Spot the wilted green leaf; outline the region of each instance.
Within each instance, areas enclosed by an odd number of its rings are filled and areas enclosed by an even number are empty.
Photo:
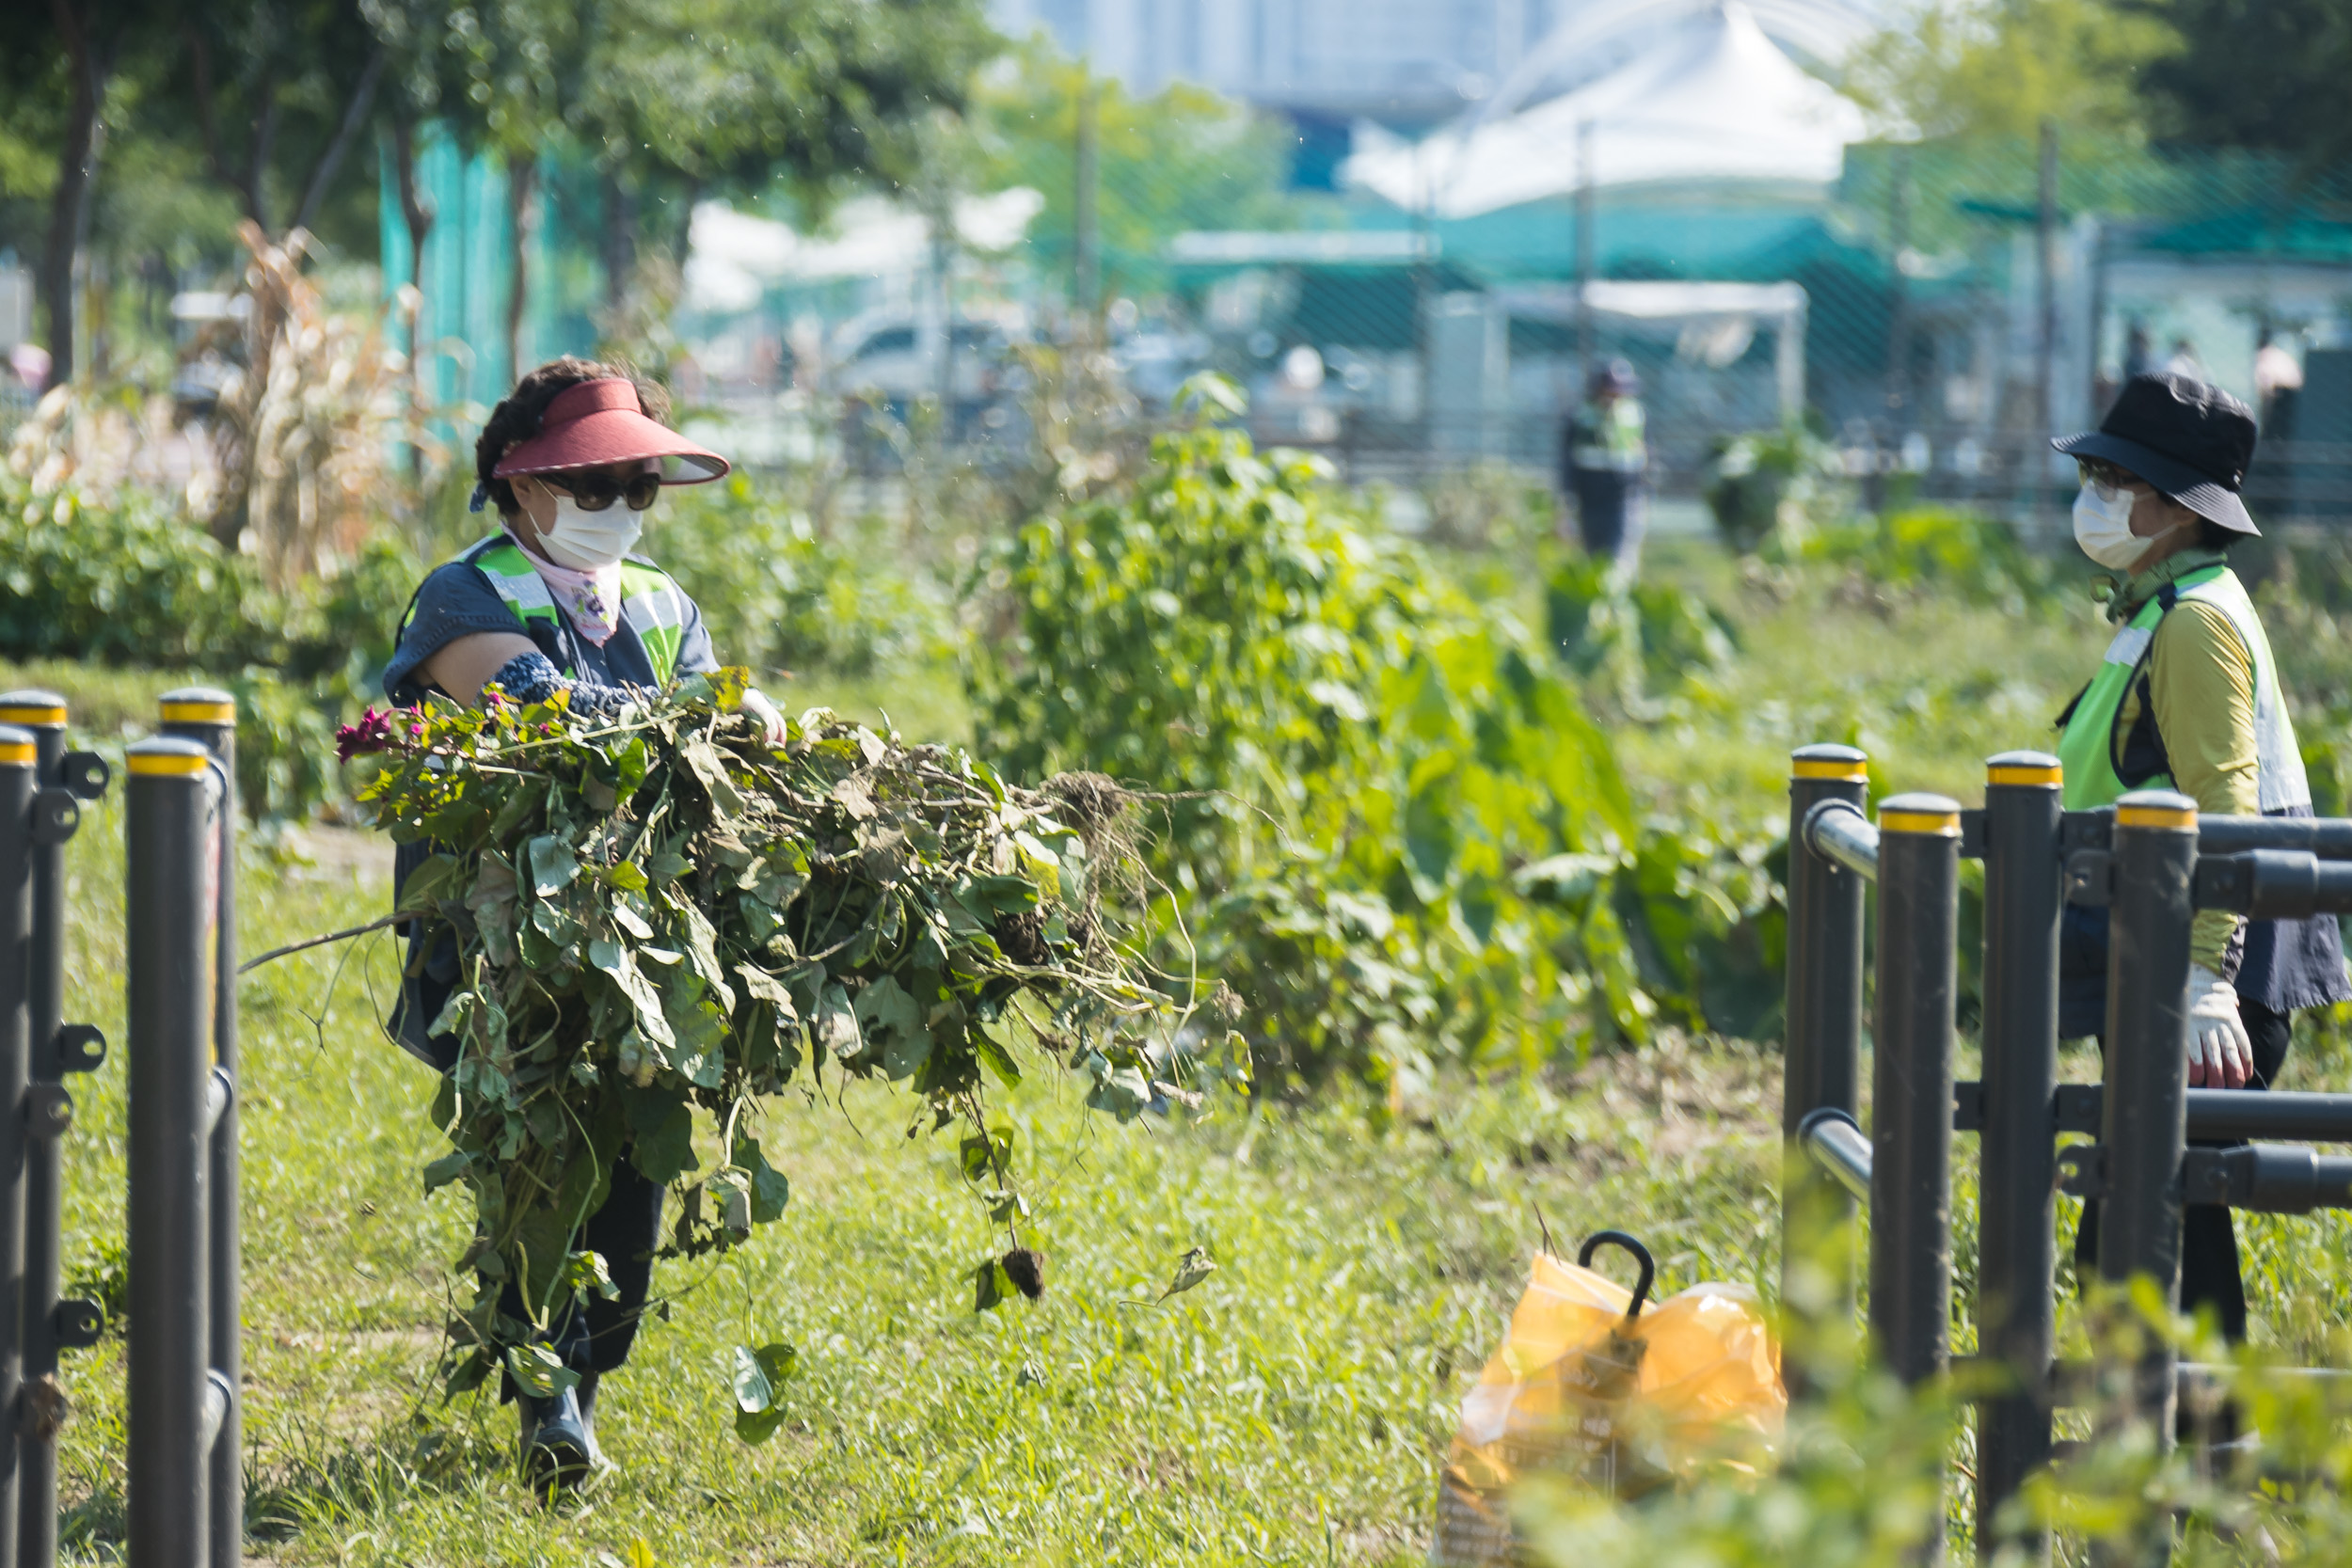
[[[782,1425],[785,1414],[781,1406],[781,1389],[797,1371],[797,1352],[791,1345],[777,1343],[755,1348],[739,1345],[733,1348],[731,1361],[731,1387],[736,1408],[735,1429],[739,1439],[755,1446],[763,1442]]]
[[[569,1368],[548,1347],[540,1344],[511,1345],[506,1352],[507,1370],[518,1387],[533,1398],[549,1399],[578,1385],[580,1375]]]
[[[567,842],[553,835],[543,835],[530,840],[527,852],[534,894],[541,898],[549,897],[570,884],[580,869],[576,853]]]

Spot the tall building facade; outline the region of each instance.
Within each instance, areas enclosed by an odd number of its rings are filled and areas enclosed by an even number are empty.
[[[1406,128],[1438,123],[1483,99],[1519,66],[1557,22],[1554,12],[1574,0],[993,0],[991,16],[999,28],[1016,39],[1040,31],[1141,95],[1184,80],[1267,107],[1343,120],[1361,116]]]

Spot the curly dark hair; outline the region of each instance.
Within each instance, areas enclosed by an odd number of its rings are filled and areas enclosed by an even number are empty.
[[[502,515],[513,517],[520,509],[508,481],[492,477],[496,465],[511,449],[539,432],[547,407],[563,390],[585,381],[618,377],[631,380],[637,390],[641,413],[667,425],[672,405],[665,388],[636,374],[628,366],[564,356],[528,372],[492,412],[476,443],[477,481]]]

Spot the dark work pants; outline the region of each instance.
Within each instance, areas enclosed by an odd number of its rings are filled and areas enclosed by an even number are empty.
[[[1574,468],[1569,471],[1570,488],[1576,499],[1580,538],[1588,554],[1629,565],[1637,562],[1645,522],[1645,494],[1642,477],[1612,470]]]
[[[548,1341],[571,1370],[585,1374],[614,1370],[626,1361],[649,1293],[652,1251],[659,1248],[664,1188],[646,1180],[629,1159],[626,1145],[610,1180],[607,1201],[585,1221],[574,1246],[601,1255],[618,1292],[615,1300],[590,1297],[552,1306]],[[455,987],[460,962],[453,933],[442,927],[429,951],[412,936],[400,998],[387,1029],[397,1043],[444,1074],[453,1069],[459,1054],[455,1037],[426,1034]],[[434,846],[421,841],[396,849],[395,891],[428,856]],[[501,1292],[501,1312],[527,1323],[532,1317],[516,1286],[510,1281]],[[510,1375],[501,1370],[501,1400],[510,1402],[517,1392]]]
[[[625,1150],[612,1176],[608,1199],[582,1226],[577,1247],[602,1255],[618,1293],[609,1301],[591,1292],[553,1307],[548,1341],[568,1368],[583,1374],[616,1370],[627,1359],[648,1298],[653,1252],[660,1244],[664,1188],[642,1176]],[[500,1311],[526,1321],[531,1317],[518,1290],[511,1281],[502,1293]],[[511,1378],[502,1375],[502,1399],[511,1400],[516,1392]]]
[[[2182,1245],[2180,1306],[2188,1314],[2211,1307],[2229,1343],[2243,1343],[2247,1335],[2247,1307],[2231,1211],[2224,1206],[2193,1204],[2185,1207]],[[2266,1089],[2281,1069],[2291,1042],[2291,1015],[2241,1001],[2241,1015],[2252,1045],[2254,1074],[2242,1093]],[[2075,1243],[2076,1276],[2084,1283],[2096,1276],[2099,1203],[2086,1200]],[[2198,1142],[2194,1147],[2232,1147],[2235,1145]]]

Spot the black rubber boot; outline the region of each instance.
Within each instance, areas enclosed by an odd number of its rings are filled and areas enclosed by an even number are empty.
[[[518,1394],[516,1402],[521,1414],[521,1459],[525,1481],[534,1495],[543,1496],[576,1489],[593,1474],[595,1460],[575,1390],[567,1388],[554,1398],[543,1400]]]
[[[595,1412],[601,1373],[593,1371],[583,1374],[576,1390],[581,1426],[586,1438],[587,1449],[592,1465],[599,1469],[605,1466],[606,1461],[596,1436]]]

